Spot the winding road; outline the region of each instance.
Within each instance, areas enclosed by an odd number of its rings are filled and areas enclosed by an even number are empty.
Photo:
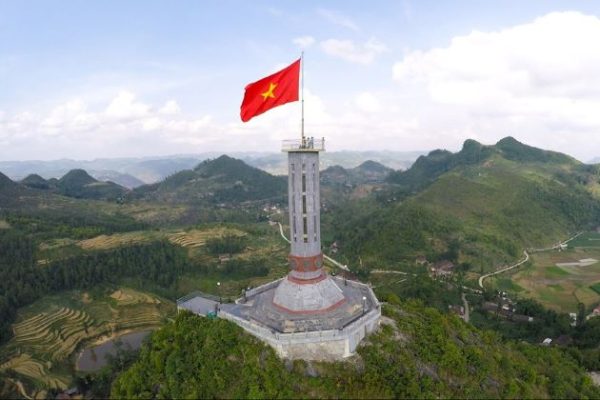
[[[483,281],[487,278],[494,275],[511,270],[521,265],[529,260],[529,254],[525,249],[523,252],[525,256],[524,259],[513,265],[481,276],[478,282],[479,286],[483,289]],[[530,252],[539,252],[557,249],[571,241],[581,235],[584,231],[580,231],[573,236],[568,239],[557,244],[551,247],[542,249],[531,249]]]
[[[491,276],[505,272],[510,270],[516,268],[529,260],[529,255],[525,249],[523,252],[525,256],[524,258],[517,263],[511,266],[483,275],[480,277],[478,282],[479,286],[483,289],[483,281],[487,278]]]

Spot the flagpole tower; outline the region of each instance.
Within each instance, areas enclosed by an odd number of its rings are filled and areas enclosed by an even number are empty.
[[[304,78],[305,80],[304,71],[304,51],[302,51],[301,54],[301,139],[303,144],[305,142],[304,123]]]
[[[191,294],[177,301],[178,309],[185,309],[201,315],[206,315],[216,309],[218,317],[230,320],[274,348],[281,357],[294,359],[317,360],[336,360],[351,356],[362,339],[377,328],[381,314],[381,306],[369,285],[362,283],[329,275],[324,268],[321,245],[319,152],[325,151],[325,140],[306,137],[304,115],[304,73],[302,52],[299,66],[296,62],[287,68],[247,87],[241,110],[243,122],[278,105],[298,100],[298,85],[301,89],[301,139],[283,141],[282,151],[287,153],[288,163],[288,202],[290,251],[288,256],[289,272],[282,278],[245,291],[242,296],[233,303],[222,303],[201,294]],[[282,100],[278,103],[268,103],[277,100],[279,95]],[[300,72],[302,83],[297,81]],[[282,91],[277,93],[278,84]]]

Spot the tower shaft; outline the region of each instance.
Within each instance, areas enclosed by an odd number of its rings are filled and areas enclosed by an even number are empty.
[[[323,257],[321,251],[320,228],[319,161],[319,151],[312,149],[308,149],[301,151],[288,151],[288,193],[291,249],[289,259],[291,269],[290,278],[299,282],[305,281],[313,281],[324,277],[322,271]]]

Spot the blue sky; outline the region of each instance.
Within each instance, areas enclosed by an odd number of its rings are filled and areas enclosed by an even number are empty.
[[[262,1],[0,1],[0,160],[160,155],[212,151],[278,151],[280,140],[298,135],[299,105],[289,104],[242,125],[238,116],[244,86],[293,61],[304,47],[308,134],[327,137],[331,149],[424,150],[441,147],[457,150],[468,137],[491,143],[509,134],[534,145],[568,152],[585,161],[600,154],[600,140],[594,140],[600,126],[600,118],[593,113],[600,100],[600,50],[596,34],[600,34],[600,2],[517,1],[376,1],[286,2]]]

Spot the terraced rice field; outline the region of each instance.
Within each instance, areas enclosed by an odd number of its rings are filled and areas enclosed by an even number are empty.
[[[85,250],[105,250],[118,247],[146,242],[156,239],[160,237],[157,233],[150,231],[140,231],[136,232],[132,232],[109,235],[102,235],[89,239],[84,240],[77,242],[78,246]]]
[[[28,380],[13,379],[15,387],[20,391],[23,397],[34,397],[40,389],[65,388],[72,384],[72,378],[67,371],[72,369],[73,355],[86,344],[107,339],[123,333],[158,327],[164,322],[165,318],[175,312],[175,306],[171,303],[155,296],[128,288],[111,289],[106,291],[96,290],[93,294],[76,291],[47,297],[20,311],[18,322],[13,325],[14,337],[1,349],[5,359],[0,358],[0,372],[10,370]],[[28,387],[27,381],[36,381],[36,388]]]
[[[105,250],[113,248],[146,242],[159,239],[167,238],[170,242],[183,247],[195,248],[203,246],[208,239],[225,235],[238,235],[242,236],[247,233],[237,229],[221,227],[216,228],[200,229],[194,229],[187,231],[168,232],[146,231],[141,231],[115,234],[111,235],[101,235],[90,239],[82,240],[75,243],[84,250]],[[56,243],[44,244],[47,247],[52,245]]]
[[[86,312],[63,307],[51,313],[42,313],[13,325],[14,335],[14,343],[25,346],[34,351],[46,353],[51,361],[62,361],[72,353],[80,342],[100,334],[107,330],[107,327],[98,326]]]
[[[0,366],[0,372],[11,370],[34,380],[42,382],[47,388],[66,389],[69,381],[64,377],[56,376],[48,372],[47,364],[38,360],[33,359],[29,354],[22,354],[11,359]],[[21,390],[25,393],[25,389]]]
[[[240,230],[231,228],[219,227],[217,228],[213,228],[200,230],[196,229],[185,231],[171,233],[167,235],[169,241],[180,246],[194,248],[203,246],[209,238],[221,237],[227,235],[243,236],[247,234]]]
[[[132,289],[123,288],[117,290],[110,295],[110,297],[116,300],[120,306],[148,303],[149,304],[160,304],[160,300],[157,298],[148,294],[136,291]]]

